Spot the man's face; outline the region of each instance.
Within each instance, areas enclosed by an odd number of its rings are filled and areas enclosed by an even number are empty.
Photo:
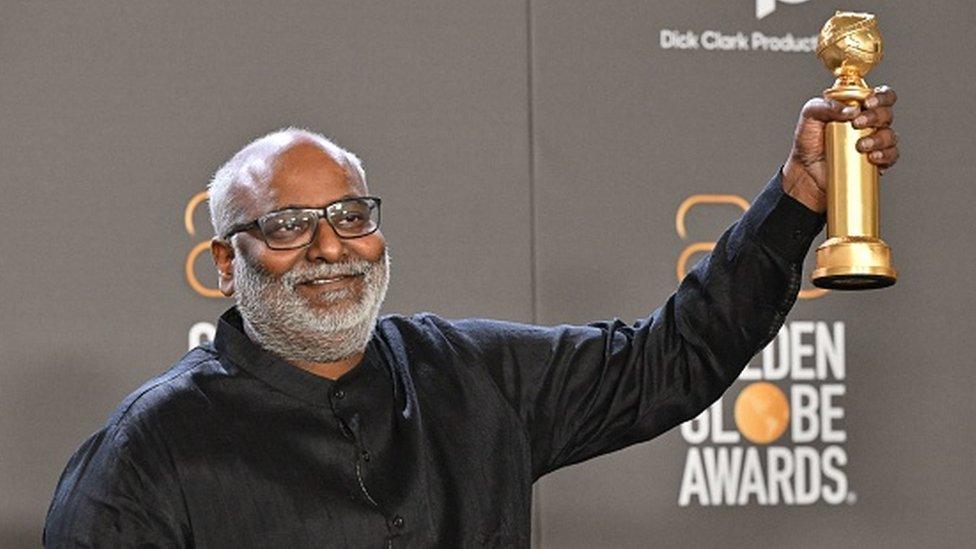
[[[362,350],[369,336],[386,289],[388,274],[384,240],[380,232],[353,239],[340,239],[326,220],[321,220],[312,243],[304,248],[289,250],[272,250],[264,243],[257,229],[236,235],[235,249],[214,250],[221,273],[221,289],[228,295],[235,294],[239,308],[262,345],[288,358],[323,362],[336,360]],[[301,142],[281,153],[274,162],[273,173],[265,188],[247,194],[248,221],[269,212],[291,207],[322,207],[338,199],[366,195],[365,185],[351,166],[347,169],[314,144]],[[232,261],[222,260],[221,256],[232,255]]]
[[[348,171],[318,147],[310,143],[300,143],[283,152],[276,160],[273,175],[268,185],[268,193],[255,198],[255,218],[266,213],[288,207],[321,207],[338,199],[366,194],[365,185],[354,171]],[[385,250],[385,241],[380,231],[364,237],[352,239],[340,239],[326,222],[321,221],[313,243],[309,247],[292,250],[270,250],[258,235],[251,231],[238,237],[238,246],[266,274],[278,278],[294,268],[305,268],[322,263],[340,263],[352,260],[379,261]],[[358,297],[362,292],[362,277],[347,277],[336,281],[316,286],[304,284],[297,288],[313,307],[329,307],[333,303],[320,297],[326,292],[347,289]]]

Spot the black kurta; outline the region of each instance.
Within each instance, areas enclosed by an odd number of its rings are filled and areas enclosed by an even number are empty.
[[[542,327],[487,320],[447,321],[431,314],[381,317],[362,363],[335,382],[315,376],[259,348],[244,335],[236,308],[222,315],[214,343],[192,350],[167,372],[150,381],[126,398],[103,428],[86,441],[71,458],[59,482],[45,525],[45,544],[52,547],[408,547],[529,546],[532,482],[547,472],[654,437],[703,411],[732,383],[746,363],[775,335],[799,290],[801,261],[824,220],[782,192],[778,174],[740,221],[722,236],[710,256],[701,261],[660,309],[631,326],[617,320],[582,326]],[[621,235],[627,246],[641,245]]]

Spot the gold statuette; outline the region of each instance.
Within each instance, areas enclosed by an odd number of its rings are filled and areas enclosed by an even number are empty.
[[[814,286],[842,290],[861,290],[887,287],[895,283],[897,274],[891,263],[890,247],[879,237],[878,170],[855,146],[858,139],[871,134],[873,129],[855,129],[850,122],[829,122],[826,128],[825,142],[828,173],[827,198],[827,239],[816,251],[817,266],[812,275]],[[850,105],[859,105],[872,93],[862,78],[882,59],[882,40],[873,15],[865,13],[837,12],[824,26],[819,35],[817,55],[837,78],[833,86],[824,91],[824,97]]]

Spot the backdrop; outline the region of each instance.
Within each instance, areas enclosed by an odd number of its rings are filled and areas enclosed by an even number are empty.
[[[900,95],[895,125],[901,137],[902,162],[882,179],[882,235],[891,246],[901,279],[889,290],[852,294],[805,291],[779,336],[714,408],[657,440],[557,472],[537,483],[533,541],[537,547],[752,546],[835,547],[960,546],[976,534],[971,510],[976,507],[973,341],[969,331],[976,320],[971,204],[976,9],[970,0],[913,1],[721,0],[423,2],[357,2],[97,2],[5,2],[0,9],[0,277],[0,547],[36,546],[53,488],[70,453],[101,424],[121,398],[205,337],[228,300],[210,297],[216,276],[202,247],[211,235],[201,192],[214,170],[246,141],[282,126],[299,125],[322,131],[364,158],[371,190],[384,197],[384,232],[390,244],[393,276],[385,312],[433,311],[447,317],[483,316],[549,324],[647,316],[673,291],[683,267],[696,261],[785,160],[799,108],[833,80],[811,51],[811,38],[836,8],[874,11],[885,39],[886,59],[866,78],[870,84],[890,83]],[[732,410],[740,398],[789,415],[783,435],[767,443],[736,421]]]

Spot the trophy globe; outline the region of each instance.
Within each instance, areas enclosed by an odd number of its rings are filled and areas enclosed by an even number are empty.
[[[844,12],[838,11],[824,26],[819,35],[816,54],[824,64],[837,78],[833,86],[824,92],[825,97],[844,102],[862,101],[869,96],[871,91],[862,78],[883,58],[882,37],[878,29],[874,15],[866,13]]]

